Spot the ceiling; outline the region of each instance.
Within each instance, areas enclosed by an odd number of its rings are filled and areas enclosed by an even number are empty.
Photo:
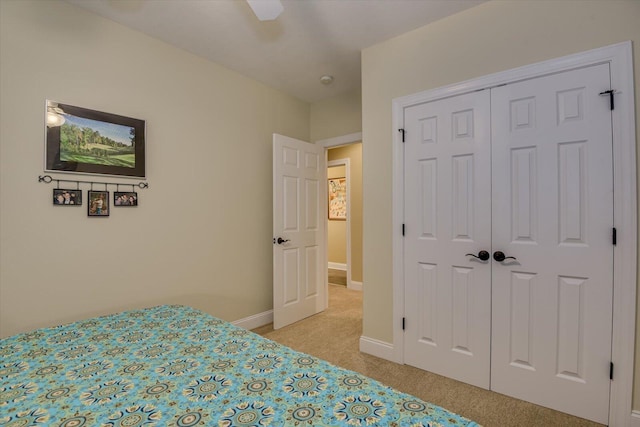
[[[364,48],[474,6],[486,0],[282,0],[284,11],[275,21],[259,22],[245,0],[66,0],[70,3],[224,66],[308,102],[314,102],[360,88],[360,51]],[[320,84],[320,77],[324,75],[334,76],[334,82],[329,85]]]

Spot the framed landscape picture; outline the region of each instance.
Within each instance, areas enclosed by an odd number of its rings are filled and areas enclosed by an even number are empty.
[[[46,109],[45,171],[110,175],[139,178],[145,178],[145,121],[47,100]]]

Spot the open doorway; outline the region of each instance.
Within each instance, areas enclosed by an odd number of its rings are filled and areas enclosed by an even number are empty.
[[[327,147],[327,189],[328,193],[327,230],[327,278],[328,284],[342,286],[354,290],[362,290],[363,286],[362,281],[362,144],[359,140],[334,147]]]
[[[328,160],[327,165],[328,200],[327,239],[328,279],[328,284],[348,287],[348,279],[351,265],[350,236],[350,225],[351,221],[350,202],[351,195],[350,184],[350,158],[345,158]],[[328,150],[327,158],[335,157],[334,152],[338,148]]]
[[[324,283],[318,284],[316,295],[322,295],[326,298],[324,306],[316,313],[292,322],[281,328],[274,329],[273,324],[254,329],[256,333],[290,346],[299,351],[310,353],[315,348],[322,348],[321,352],[315,352],[315,356],[328,358],[332,355],[341,354],[337,349],[352,348],[357,354],[362,336],[363,302],[362,263],[362,137],[360,133],[314,143],[317,154],[324,157],[321,168],[313,168],[313,156],[305,157],[305,153],[299,156],[292,150],[283,155],[282,151],[274,151],[274,177],[279,170],[277,161],[289,159],[291,163],[305,164],[296,160],[312,158],[309,169],[322,172],[322,177],[310,179],[311,185],[300,185],[296,183],[288,187],[293,195],[298,196],[300,188],[318,189],[314,182],[321,182],[320,192],[321,198],[301,196],[289,198],[301,203],[302,209],[293,208],[292,212],[301,212],[300,216],[306,220],[308,215],[317,227],[311,227],[313,231],[319,230],[323,233],[322,243],[320,252],[314,254],[320,261],[314,262],[313,277],[318,278],[325,274]],[[351,286],[359,286],[360,290],[350,289],[346,286],[332,285],[328,284],[328,241],[329,205],[328,177],[345,177],[345,192],[344,205],[349,204],[348,212],[344,212],[343,227],[349,222],[349,260],[344,268],[348,267]],[[342,164],[348,164],[349,168],[336,171],[337,175],[333,175],[327,168],[337,158],[342,159]],[[280,231],[274,226],[274,251],[287,247],[277,243]],[[296,268],[291,268],[292,283],[301,276]],[[318,209],[311,214],[305,209],[307,205]],[[285,188],[282,182],[276,183],[273,188]],[[299,258],[296,252],[289,251],[294,254],[291,264]],[[274,292],[279,280],[274,274]],[[349,150],[357,149],[357,155],[350,155]],[[278,210],[274,209],[274,217],[285,209]],[[311,149],[305,144],[300,144],[301,149]],[[274,271],[283,263],[274,263]],[[325,341],[316,347],[318,340]],[[291,295],[301,295],[294,290]],[[274,301],[274,313],[278,312]],[[330,337],[330,344],[325,340]]]

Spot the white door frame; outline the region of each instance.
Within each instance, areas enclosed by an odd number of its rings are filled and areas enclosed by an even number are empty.
[[[362,142],[362,132],[358,132],[337,137],[319,140],[314,142],[316,144],[324,147],[325,159],[329,167],[328,156],[328,149],[344,145],[360,142]],[[349,211],[347,214],[347,279],[348,287],[353,287],[353,283],[351,279],[351,259],[350,216]],[[326,184],[324,187],[324,209],[321,214],[325,216],[325,221],[328,223],[326,212],[328,211],[328,206],[326,205],[328,198],[328,190]],[[325,227],[324,244],[326,249],[328,247],[328,227]],[[347,182],[348,188],[347,192],[348,198],[348,210],[350,203],[350,177],[347,177]],[[325,274],[325,282],[327,301],[326,305],[328,308],[328,281]],[[328,265],[327,255],[325,252],[325,261],[324,265]],[[325,183],[327,178],[325,169]],[[360,282],[359,286],[362,290],[362,285]]]
[[[632,45],[629,41],[497,73],[455,84],[394,99],[392,103],[393,113],[393,143],[392,226],[394,231],[392,240],[393,260],[393,340],[392,361],[404,363],[404,339],[402,327],[402,318],[404,314],[403,240],[400,232],[403,222],[403,205],[404,172],[402,139],[399,130],[404,127],[404,109],[414,105],[486,88],[601,63],[609,63],[611,72],[611,88],[615,90],[615,104],[622,107],[612,111],[614,187],[614,225],[617,229],[617,244],[614,248],[614,284],[612,347],[612,360],[615,366],[614,379],[611,383],[609,425],[614,426],[638,425],[638,419],[632,415],[635,333],[636,320],[637,256],[636,149]]]

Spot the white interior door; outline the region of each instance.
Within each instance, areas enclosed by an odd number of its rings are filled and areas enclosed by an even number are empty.
[[[405,363],[484,388],[489,388],[490,372],[491,270],[490,261],[476,258],[480,251],[490,251],[491,235],[490,91],[486,90],[418,105],[405,110],[405,236],[404,240],[405,302]]]
[[[326,163],[323,148],[300,140],[273,134],[273,262],[274,330],[325,310],[324,281],[326,273],[326,250],[324,242],[324,217],[319,215],[324,204],[324,178],[326,171]]]
[[[493,207],[493,250],[517,258],[493,263],[492,390],[606,424],[608,419],[610,378],[613,274],[613,247],[612,242],[613,208],[612,134],[609,100],[598,95],[610,86],[608,63],[581,69],[529,80],[492,89]]]

